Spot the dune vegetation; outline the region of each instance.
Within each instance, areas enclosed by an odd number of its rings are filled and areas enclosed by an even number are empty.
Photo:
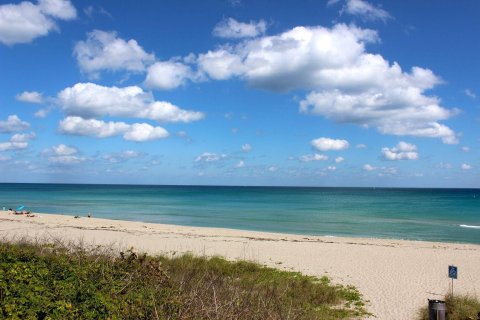
[[[464,295],[455,295],[447,294],[445,298],[446,319],[451,320],[475,320],[480,319],[480,300],[475,297]],[[419,320],[429,320],[428,308],[426,307],[420,310],[419,315]]]
[[[0,245],[0,318],[19,319],[355,319],[364,318],[367,314],[361,295],[355,288],[331,284],[327,277],[317,278],[294,272],[282,271],[245,261],[231,262],[219,257],[208,258],[190,255],[174,256],[151,256],[135,253],[132,249],[125,252],[103,247],[88,248],[88,246],[57,241],[47,244],[18,241],[14,242],[2,241]]]

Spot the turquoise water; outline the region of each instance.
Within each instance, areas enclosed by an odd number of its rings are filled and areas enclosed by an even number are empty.
[[[182,225],[216,227],[311,235],[350,236],[474,243],[480,244],[480,189],[416,189],[354,188],[315,188],[171,186],[103,185],[41,184],[0,184],[0,206],[15,208],[22,204],[34,212],[57,213],[83,216],[90,212],[96,217]]]

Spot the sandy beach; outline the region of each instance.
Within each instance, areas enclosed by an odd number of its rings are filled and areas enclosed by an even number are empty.
[[[48,214],[38,214],[34,217],[15,215],[5,211],[0,211],[0,236],[5,239],[13,239],[21,237],[44,240],[59,238],[67,240],[83,240],[86,244],[111,245],[121,248],[129,248],[154,254],[176,254],[188,252],[206,256],[220,255],[232,260],[243,259],[282,269],[299,271],[306,274],[318,276],[328,275],[335,283],[356,286],[368,301],[368,310],[374,314],[377,319],[414,319],[419,308],[427,304],[427,299],[439,299],[450,290],[450,280],[447,276],[448,264],[458,265],[459,277],[454,283],[454,292],[480,296],[480,245],[380,239],[325,237],[281,234],[225,229],[178,226],[102,219]]]

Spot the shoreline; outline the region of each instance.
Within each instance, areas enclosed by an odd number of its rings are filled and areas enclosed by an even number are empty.
[[[0,211],[0,235],[5,239],[13,239],[26,236],[32,239],[57,238],[75,241],[80,239],[88,243],[99,245],[113,245],[125,248],[133,247],[137,250],[153,254],[162,254],[171,255],[192,252],[193,254],[210,256],[219,255],[231,260],[248,260],[280,269],[296,271],[320,277],[326,275],[335,283],[356,286],[368,301],[367,309],[376,315],[378,319],[413,319],[419,308],[426,305],[428,299],[440,299],[449,291],[450,279],[446,276],[449,263],[459,267],[459,279],[455,281],[455,292],[480,296],[480,274],[477,269],[480,264],[480,244],[438,242],[373,238],[359,238],[335,236],[313,236],[219,228],[179,226],[175,225],[81,217],[77,219],[69,215],[35,213],[36,217],[27,217],[23,215],[15,215],[6,211]]]

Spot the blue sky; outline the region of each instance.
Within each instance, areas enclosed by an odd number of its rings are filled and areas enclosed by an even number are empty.
[[[0,166],[2,182],[48,182],[95,183],[251,185],[428,187],[480,187],[480,86],[479,1],[366,1],[362,0],[298,1],[257,1],[235,0],[197,1],[87,1],[42,0],[30,2],[0,1]]]

